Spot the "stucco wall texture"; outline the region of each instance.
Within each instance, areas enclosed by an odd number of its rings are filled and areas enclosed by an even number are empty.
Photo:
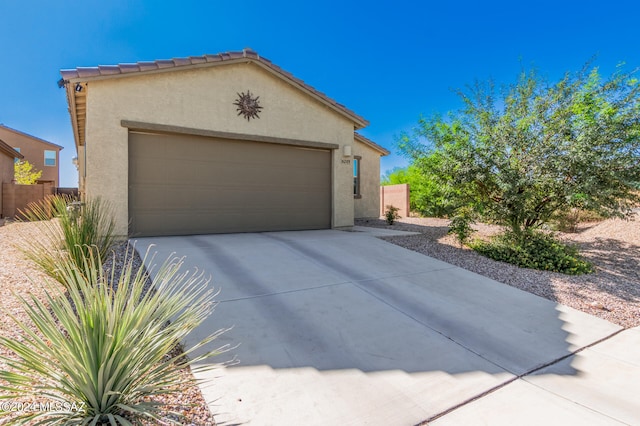
[[[380,216],[384,215],[387,210],[387,206],[393,206],[399,209],[397,213],[398,213],[400,217],[410,217],[410,188],[409,184],[399,184],[395,185],[380,186]]]
[[[379,192],[380,183],[380,153],[373,150],[365,144],[355,140],[352,149],[353,156],[360,156],[360,186],[361,198],[354,199],[354,218],[375,218],[379,217],[380,191]]]
[[[342,163],[344,145],[354,145],[354,123],[336,112],[253,63],[242,63],[221,66],[92,81],[88,83],[87,94],[86,148],[84,154],[86,166],[82,171],[86,176],[83,185],[87,195],[98,194],[112,203],[116,212],[116,234],[126,235],[128,226],[128,129],[121,125],[121,120],[126,120],[224,132],[339,144],[339,149],[333,150],[333,190],[332,227],[353,226],[354,212],[353,190],[344,190],[353,187],[352,165]],[[259,98],[263,108],[258,119],[247,120],[238,114],[233,104],[240,93],[248,91]],[[375,173],[375,195],[379,179],[379,155],[373,160],[363,147],[358,152],[363,158],[363,172],[368,176]],[[378,200],[362,200],[360,211],[367,212],[378,209]]]

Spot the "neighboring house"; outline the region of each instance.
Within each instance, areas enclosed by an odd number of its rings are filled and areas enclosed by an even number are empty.
[[[66,87],[78,158],[81,195],[109,200],[116,210],[117,234],[133,236],[171,235],[336,228],[352,226],[356,217],[379,217],[379,159],[389,151],[353,132],[369,124],[366,120],[249,49],[237,52],[61,71],[60,85]]]
[[[24,159],[23,155],[15,150],[8,144],[1,139],[0,140],[0,214],[3,210],[3,184],[12,182],[14,178],[14,165],[15,159]],[[0,217],[2,217],[1,213]]]
[[[42,174],[39,180],[40,183],[48,182],[53,183],[54,188],[58,186],[59,178],[59,152],[63,147],[34,136],[25,133],[0,124],[0,139],[23,155],[25,160],[34,166],[34,170],[41,170]]]

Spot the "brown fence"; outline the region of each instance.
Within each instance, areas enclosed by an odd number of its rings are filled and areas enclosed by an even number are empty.
[[[61,187],[57,187],[59,188],[56,188],[56,194],[61,195],[75,199],[79,199],[79,192],[78,188]]]
[[[380,215],[383,216],[386,210],[386,206],[390,205],[399,208],[398,214],[402,217],[409,217],[410,207],[410,191],[409,184],[398,184],[396,185],[380,186]]]
[[[24,210],[29,203],[43,200],[46,196],[51,195],[56,193],[56,189],[53,183],[44,183],[32,185],[22,185],[11,183],[2,183],[2,217],[7,218],[14,218],[18,215],[20,210]]]

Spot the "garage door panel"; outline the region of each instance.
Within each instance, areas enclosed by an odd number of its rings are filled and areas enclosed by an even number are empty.
[[[307,186],[315,183],[327,176],[327,170],[322,168],[282,166],[276,168],[259,165],[251,167],[252,173],[248,174],[243,172],[245,165],[241,164],[228,164],[217,162],[193,161],[183,164],[159,162],[155,164],[145,158],[142,170],[136,170],[131,178],[140,183],[155,183],[160,181],[168,184],[172,181],[180,182],[185,181],[192,182],[197,186],[204,178],[208,182],[227,182],[233,185],[244,185],[249,184],[256,185],[267,182],[271,185],[296,186]]]
[[[264,143],[236,141],[190,136],[140,134],[131,132],[129,146],[129,210],[131,235],[172,235],[229,232],[248,232],[329,228],[331,224],[331,151]]]
[[[265,226],[269,226],[270,230],[304,230],[309,229],[308,221],[300,219],[304,211],[294,212],[289,211],[285,212],[267,208],[255,210],[246,210],[242,217],[235,211],[222,209],[206,210],[195,210],[187,213],[182,210],[178,211],[167,211],[161,214],[157,212],[150,212],[143,213],[138,217],[139,225],[138,232],[142,235],[180,235],[212,233],[212,226],[216,233],[227,232],[265,232]],[[168,224],[172,225],[170,233],[159,233],[158,229],[167,229]],[[265,223],[264,216],[270,216],[269,221]]]
[[[248,208],[255,208],[269,204],[283,204],[289,209],[293,207],[315,206],[317,208],[325,208],[331,199],[324,193],[323,188],[308,188],[304,189],[298,188],[291,188],[288,192],[274,191],[265,185],[261,190],[249,190],[238,187],[210,187],[192,188],[188,193],[178,187],[149,185],[145,185],[132,190],[132,198],[137,198],[136,203],[148,210],[155,209],[168,209],[171,204],[176,205],[178,210],[188,206],[191,209],[201,206],[208,208],[216,208],[222,205],[231,205],[235,210],[240,205],[244,211]],[[214,189],[216,194],[211,194]]]

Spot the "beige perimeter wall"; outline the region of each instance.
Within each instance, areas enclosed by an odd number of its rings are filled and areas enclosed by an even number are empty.
[[[38,202],[43,200],[48,196],[55,194],[55,187],[52,182],[30,185],[21,185],[4,182],[2,185],[2,216],[8,218],[20,217],[20,211],[24,211],[30,203]]]
[[[352,166],[342,162],[342,146],[353,144],[353,122],[252,63],[245,63],[205,68],[94,81],[89,82],[87,93],[86,147],[84,153],[86,160],[85,192],[89,196],[99,195],[113,203],[116,210],[117,230],[118,235],[127,235],[128,209],[127,202],[128,180],[128,129],[121,126],[121,120],[127,120],[208,130],[339,144],[340,148],[333,151],[333,208],[332,227],[349,226],[353,225],[354,207],[352,187]],[[248,91],[259,97],[263,109],[259,118],[249,121],[238,115],[234,103],[239,93]]]
[[[395,185],[380,186],[380,216],[384,215],[387,210],[387,206],[393,206],[399,209],[398,213],[400,217],[410,217],[410,189],[409,184],[397,184]]]

